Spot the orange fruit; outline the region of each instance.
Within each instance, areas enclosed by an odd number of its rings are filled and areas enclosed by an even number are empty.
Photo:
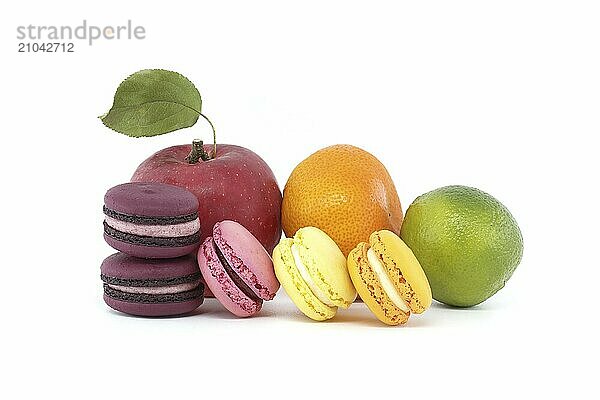
[[[307,226],[314,226],[324,231],[335,241],[346,256],[359,243],[363,241],[368,242],[371,232],[387,229],[399,235],[403,217],[401,205],[394,183],[384,165],[375,157],[366,151],[352,145],[335,145],[320,150],[303,160],[292,172],[284,188],[282,208],[282,227],[287,237],[292,237],[298,229]]]

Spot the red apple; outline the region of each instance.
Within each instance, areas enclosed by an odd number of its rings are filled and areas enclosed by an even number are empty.
[[[199,201],[199,213],[202,240],[212,234],[212,229],[215,223],[224,220],[234,220],[246,227],[263,245],[270,254],[281,237],[280,212],[282,196],[273,172],[263,159],[250,150],[240,146],[221,144],[217,147],[216,157],[204,160],[192,157],[190,145],[179,145],[160,150],[141,163],[133,175],[131,181],[144,182],[160,182],[183,187],[195,194]],[[213,150],[213,145],[204,145],[205,155]],[[195,149],[202,149],[198,144]]]

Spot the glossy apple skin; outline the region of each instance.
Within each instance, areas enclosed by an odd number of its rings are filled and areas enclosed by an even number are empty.
[[[235,145],[219,144],[217,148],[217,157],[206,161],[199,160],[196,164],[189,164],[185,159],[190,152],[192,145],[179,145],[160,150],[141,163],[133,175],[131,182],[160,182],[183,187],[195,194],[199,201],[199,217],[201,225],[201,243],[208,236],[212,235],[212,229],[215,223],[224,220],[233,220],[243,225],[260,241],[270,254],[281,237],[281,209],[282,195],[273,172],[263,159],[249,149]],[[213,153],[213,145],[203,145],[208,155]]]

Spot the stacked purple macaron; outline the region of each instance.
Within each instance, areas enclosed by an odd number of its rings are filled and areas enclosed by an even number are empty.
[[[127,183],[110,188],[104,197],[104,238],[109,245],[120,252],[106,258],[101,267],[101,277],[104,284],[104,300],[113,309],[130,314],[145,316],[162,316],[183,314],[192,311],[202,304],[204,287],[195,255],[200,243],[200,222],[198,216],[198,200],[191,192],[176,186],[157,183]]]

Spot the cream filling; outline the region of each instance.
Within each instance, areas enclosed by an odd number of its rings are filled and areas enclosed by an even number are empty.
[[[125,292],[129,293],[138,294],[173,294],[188,291],[193,289],[197,287],[200,283],[199,279],[198,281],[179,284],[175,285],[159,287],[133,287],[114,285],[109,285],[111,288]]]
[[[402,298],[385,269],[385,268],[371,247],[367,252],[367,258],[371,267],[378,279],[384,291],[396,307],[409,314],[410,309]]]
[[[328,297],[315,283],[310,275],[308,270],[302,261],[299,254],[296,244],[291,244],[291,250],[295,264],[303,279],[314,295],[323,303],[331,307],[337,307]]]
[[[166,225],[144,225],[121,221],[105,215],[105,220],[108,225],[117,230],[122,232],[141,236],[162,237],[180,237],[192,235],[199,231],[200,227],[199,218],[188,222],[178,224]]]

